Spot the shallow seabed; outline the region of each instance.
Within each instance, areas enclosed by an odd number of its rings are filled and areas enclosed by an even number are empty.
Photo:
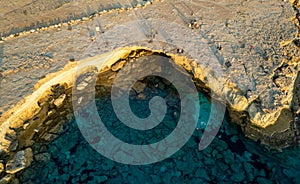
[[[206,126],[202,122],[207,122],[210,112],[211,102],[201,93],[199,93],[200,101],[200,114],[198,126],[199,130],[195,130],[193,135],[183,148],[171,157],[157,163],[143,166],[126,165],[117,163],[102,156],[91,147],[84,139],[79,130],[75,121],[70,122],[65,124],[67,131],[47,146],[46,151],[36,154],[34,163],[22,173],[19,176],[21,183],[130,183],[250,183],[300,183],[300,147],[289,148],[280,153],[279,152],[269,151],[258,144],[244,138],[238,128],[224,120],[221,128],[217,136],[211,144],[203,151],[198,151],[198,144],[201,137],[201,130]],[[164,121],[166,123],[159,128],[161,129],[150,132],[146,135],[128,130],[122,130],[122,125],[117,119],[112,110],[111,102],[109,97],[104,97],[97,100],[98,112],[103,121],[109,123],[105,125],[115,136],[124,141],[136,144],[143,143],[143,139],[152,142],[158,141],[170,133],[175,126],[173,119],[172,113],[167,113]],[[147,103],[148,97],[142,101],[138,101],[132,100],[131,106],[133,111],[141,116],[147,116],[148,111],[143,108]],[[164,91],[158,91],[163,96]],[[149,135],[155,139],[148,138]]]

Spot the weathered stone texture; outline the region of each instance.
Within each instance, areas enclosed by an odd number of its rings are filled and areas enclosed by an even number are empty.
[[[11,104],[7,104],[2,108],[6,109],[20,99],[24,99],[0,117],[0,157],[4,165],[10,163],[8,173],[13,173],[21,169],[13,167],[14,157],[18,152],[21,158],[26,149],[33,146],[36,141],[46,143],[57,137],[59,132],[64,132],[62,124],[72,118],[73,111],[72,104],[72,94],[80,94],[85,88],[93,92],[96,87],[96,96],[109,92],[110,86],[118,71],[131,59],[149,54],[162,54],[171,57],[175,63],[183,67],[194,77],[195,83],[200,89],[209,94],[213,91],[221,101],[225,98],[232,121],[239,124],[247,137],[260,141],[264,144],[280,149],[298,143],[300,134],[300,106],[299,27],[299,1],[292,1],[293,8],[288,3],[280,1],[228,1],[227,5],[231,10],[217,3],[201,2],[192,6],[195,11],[193,17],[188,16],[191,12],[186,8],[172,7],[169,0],[144,10],[137,10],[146,17],[156,19],[163,17],[182,26],[187,26],[186,20],[196,18],[200,20],[199,15],[203,15],[201,28],[198,33],[201,37],[201,42],[206,43],[215,57],[212,62],[210,54],[203,54],[203,60],[199,61],[186,57],[164,53],[192,54],[199,43],[195,43],[187,37],[182,41],[175,39],[180,35],[191,34],[185,29],[173,29],[169,24],[158,26],[167,31],[169,35],[160,30],[163,39],[167,42],[184,45],[189,43],[188,48],[179,52],[178,48],[170,48],[163,46],[152,45],[149,39],[147,43],[141,43],[152,49],[141,47],[129,47],[116,50],[110,59],[106,61],[106,66],[100,73],[99,68],[82,68],[78,70],[83,75],[75,82],[77,86],[76,90],[72,89],[74,83],[73,79],[78,61],[68,64],[63,70],[58,71],[64,66],[63,62],[70,53],[81,53],[89,44],[91,33],[87,36],[79,36],[61,30],[64,25],[58,25],[53,27],[57,32],[49,30],[40,34],[51,35],[54,41],[42,37],[37,44],[41,46],[31,55],[32,46],[25,52],[17,46],[35,40],[35,35],[27,33],[17,39],[10,37],[5,40],[7,56],[3,58],[3,71],[1,75],[1,80],[6,92],[16,90],[14,96],[9,99]],[[124,13],[120,12],[101,16],[106,21],[108,30],[100,36],[110,38],[112,33],[115,40],[108,40],[116,44],[100,48],[96,47],[87,53],[87,59],[79,62],[94,63],[96,59],[103,59],[104,55],[92,57],[96,53],[104,53],[117,47],[126,45],[136,37],[141,40],[137,34],[126,23],[133,21]],[[73,30],[80,34],[85,35],[86,25],[81,21],[72,21]],[[13,175],[7,174],[3,170],[0,174],[2,179],[0,183],[13,179]],[[55,42],[63,37],[69,37],[57,46],[50,46],[42,44]],[[41,78],[32,95],[23,98],[30,93],[29,88]],[[93,37],[99,45],[107,45],[107,40]],[[100,79],[93,86],[91,80],[96,73]],[[73,47],[64,48],[65,44],[75,45],[81,42],[83,47]],[[220,66],[224,75],[220,75],[213,69]],[[98,24],[92,16],[83,20]],[[126,24],[127,29],[121,29],[113,24]],[[73,97],[77,103],[84,103],[85,99]],[[144,85],[137,85],[134,90],[138,93]],[[28,78],[27,74],[36,66],[36,71]],[[151,11],[164,12],[152,15]],[[170,20],[169,14],[175,15],[174,19]],[[51,54],[53,47],[57,47],[54,51],[55,55]],[[59,71],[45,76],[48,72]],[[241,178],[234,178],[237,182]],[[117,35],[126,35],[118,38]],[[144,98],[142,93],[139,98]],[[266,15],[265,10],[270,11]]]

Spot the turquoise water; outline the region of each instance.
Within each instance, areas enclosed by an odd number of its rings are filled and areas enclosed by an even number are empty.
[[[300,183],[300,147],[288,148],[281,153],[269,151],[258,144],[244,138],[238,127],[231,124],[225,119],[218,134],[212,143],[203,151],[198,151],[198,144],[201,138],[203,128],[206,126],[202,122],[207,122],[210,112],[211,103],[202,93],[199,93],[200,105],[200,114],[198,128],[186,144],[175,154],[169,158],[157,163],[142,166],[126,165],[117,163],[102,156],[89,145],[82,136],[77,126],[76,121],[69,122],[65,124],[66,130],[62,135],[55,140],[42,151],[35,154],[35,162],[19,176],[21,183],[127,183],[265,183]],[[176,126],[176,118],[173,112],[180,113],[179,99],[173,98],[169,101],[170,105],[163,123],[154,129],[147,132],[140,132],[135,130],[131,130],[118,121],[113,111],[109,96],[96,100],[100,117],[106,122],[106,126],[113,135],[126,142],[133,144],[147,144],[161,140],[166,136],[171,133]],[[168,96],[168,90],[154,90],[150,88],[146,88],[147,94],[146,98],[142,100],[136,100],[137,94],[131,93],[131,104],[132,110],[138,117],[146,117],[150,114],[147,104],[153,95]]]

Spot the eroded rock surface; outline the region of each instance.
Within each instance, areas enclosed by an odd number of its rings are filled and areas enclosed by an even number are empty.
[[[112,11],[106,14],[95,14],[89,18],[56,27],[25,33],[16,38],[12,37],[6,38],[0,44],[1,63],[0,94],[0,110],[4,113],[1,118],[1,159],[8,161],[12,154],[32,144],[37,137],[47,140],[52,140],[61,129],[61,124],[69,119],[72,113],[72,108],[65,104],[70,101],[71,81],[60,82],[69,79],[65,76],[52,81],[55,77],[64,72],[71,71],[77,62],[71,63],[62,71],[44,78],[47,74],[61,70],[71,58],[76,61],[110,51],[116,48],[129,45],[139,45],[169,53],[174,53],[188,56],[175,61],[193,75],[196,83],[206,91],[212,90],[217,94],[218,98],[226,100],[232,121],[240,124],[246,136],[275,148],[282,148],[298,143],[300,131],[299,108],[299,85],[300,81],[299,72],[299,11],[297,1],[287,2],[277,0],[275,1],[209,1],[181,2],[166,1],[155,3],[145,9],[139,8],[132,11]],[[121,61],[107,66],[112,70],[102,75],[107,78],[104,83],[108,84],[114,79],[114,73],[121,69],[125,63]],[[129,52],[133,58],[141,52],[153,52],[145,48],[128,48],[115,53]],[[198,29],[192,29],[189,25],[193,19],[200,25]],[[31,97],[23,98],[33,92],[33,86],[41,79],[43,80],[35,87],[36,92]],[[39,130],[40,122],[45,122],[45,130]],[[84,82],[79,88],[86,88],[88,83]],[[129,55],[115,54],[122,58]],[[200,53],[201,60],[195,58]],[[106,90],[99,87],[99,90]]]
[[[24,164],[16,164],[21,167],[15,167],[16,163],[15,159],[10,161],[8,160],[14,152],[23,153],[22,149],[29,147],[34,146],[36,142],[43,142],[47,143],[57,137],[58,133],[64,131],[63,124],[71,119],[73,110],[72,101],[81,105],[88,105],[90,101],[82,100],[82,97],[78,98],[74,95],[80,93],[85,93],[88,99],[93,97],[93,92],[95,88],[92,82],[92,76],[100,77],[96,84],[96,93],[98,96],[109,92],[109,88],[112,84],[113,80],[116,75],[112,68],[118,65],[124,65],[125,63],[140,57],[150,55],[163,55],[171,58],[173,62],[187,70],[193,77],[198,88],[207,92],[211,90],[216,92],[217,98],[224,98],[229,105],[229,111],[244,116],[244,123],[250,127],[254,121],[247,114],[247,107],[251,105],[236,86],[226,82],[226,78],[217,78],[202,70],[199,63],[188,59],[187,57],[170,54],[166,54],[160,51],[153,51],[143,47],[125,47],[103,55],[97,56],[80,61],[68,64],[62,71],[50,75],[43,79],[35,86],[36,91],[22,102],[6,113],[1,118],[1,148],[4,152],[5,157],[2,158],[8,161],[8,166],[13,165],[9,169],[8,173],[13,174],[24,169]],[[262,142],[274,148],[281,148],[296,142],[288,142],[289,135],[294,140],[298,139],[293,129],[288,129],[288,132],[281,133],[285,137],[276,137],[276,140]],[[264,140],[267,139],[272,140],[268,136],[268,129],[264,128],[259,128],[259,133],[264,134],[263,138],[253,134],[254,139]],[[134,89],[140,92],[141,85],[135,84]],[[11,147],[15,147],[16,141],[18,141],[17,148],[12,150]],[[244,105],[239,104],[241,99],[245,101]],[[277,120],[275,116],[270,122],[275,121],[275,126]],[[75,91],[71,89],[76,84]],[[275,132],[282,130],[278,128]],[[294,132],[294,134],[289,134],[289,132]],[[77,77],[75,82],[75,75]],[[215,85],[216,83],[221,85]],[[241,111],[240,107],[243,107]]]
[[[26,0],[22,1],[14,0],[8,3],[2,0],[0,3],[0,18],[1,16],[0,24],[2,25],[0,29],[0,36],[6,36],[12,34],[19,37],[21,31],[27,31],[29,32],[35,29],[44,29],[55,24],[59,24],[66,23],[71,20],[80,18],[84,19],[88,19],[89,16],[93,15],[98,12],[105,11],[110,11],[114,9],[120,9],[124,10],[132,6],[140,6],[149,3],[148,1],[133,1],[131,6],[130,1],[122,0],[115,0],[105,1],[99,2],[91,0],[78,2],[73,0],[55,0],[50,2],[42,0],[34,1]]]

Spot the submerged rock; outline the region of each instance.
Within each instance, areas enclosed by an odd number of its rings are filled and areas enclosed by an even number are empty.
[[[108,177],[104,175],[100,176],[96,176],[94,177],[94,181],[97,183],[101,183],[107,181]]]

